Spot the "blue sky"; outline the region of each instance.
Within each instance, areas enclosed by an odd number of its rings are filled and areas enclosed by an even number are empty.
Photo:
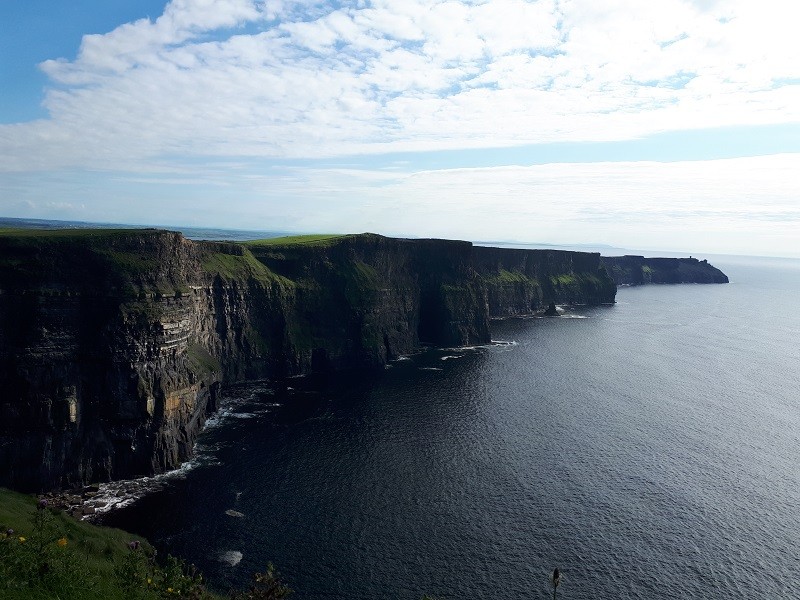
[[[629,0],[354,0],[331,3],[285,0],[181,0],[163,1],[83,0],[61,2],[0,2],[0,212],[1,216],[299,231],[373,231],[384,234],[546,242],[558,244],[593,243],[694,252],[800,255],[800,55],[793,31],[800,9],[780,0],[664,0],[655,4]]]

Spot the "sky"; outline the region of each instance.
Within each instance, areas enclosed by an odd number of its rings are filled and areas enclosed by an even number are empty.
[[[0,216],[9,217],[307,232],[373,232],[386,235],[568,244],[605,244],[625,248],[800,257],[800,46],[796,35],[800,4],[789,0],[341,0],[333,2],[302,0],[24,0],[0,0]]]

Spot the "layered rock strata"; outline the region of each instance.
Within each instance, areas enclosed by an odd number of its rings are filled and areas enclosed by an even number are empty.
[[[155,230],[63,230],[44,232],[19,231],[0,234],[0,480],[0,485],[29,490],[54,489],[155,473],[173,468],[191,456],[194,442],[208,414],[215,409],[222,383],[323,371],[377,367],[424,344],[451,346],[489,342],[489,318],[534,313],[552,302],[596,304],[613,302],[616,288],[601,265],[598,254],[482,248],[458,241],[392,239],[370,234],[241,244],[186,241],[179,233]]]
[[[616,257],[602,257],[602,263],[617,285],[629,285],[633,286],[654,283],[728,283],[728,277],[721,271],[704,260],[699,260],[695,258],[646,258],[642,256],[630,255]]]
[[[473,250],[475,268],[481,275],[486,287],[487,304],[490,317],[495,318],[532,314],[544,310],[552,302],[559,304],[585,304],[592,305],[614,303],[617,288],[601,265],[599,254],[578,252],[481,247],[476,246]]]

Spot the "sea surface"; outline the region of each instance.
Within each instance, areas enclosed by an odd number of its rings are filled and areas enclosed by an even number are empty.
[[[710,261],[731,276],[728,285],[664,285],[620,289],[614,306],[575,309],[558,318],[507,320],[493,325],[494,345],[465,349],[432,349],[397,362],[381,374],[326,381],[292,380],[290,390],[274,390],[266,382],[230,388],[221,411],[202,433],[197,458],[136,503],[108,514],[105,521],[144,534],[163,551],[181,555],[200,567],[218,590],[245,586],[251,574],[272,561],[300,599],[420,599],[424,592],[442,599],[549,599],[548,575],[556,566],[564,573],[559,599],[800,598],[800,260],[715,257]]]

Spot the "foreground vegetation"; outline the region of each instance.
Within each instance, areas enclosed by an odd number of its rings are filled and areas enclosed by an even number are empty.
[[[203,577],[194,567],[177,558],[168,555],[164,560],[156,560],[156,553],[150,544],[122,530],[97,526],[74,519],[48,506],[47,501],[0,488],[0,598],[5,600],[135,600],[180,599],[203,600],[283,600],[293,592],[281,579],[272,564],[268,564],[264,572],[254,574],[249,588],[244,591],[232,591],[225,595],[209,590]],[[422,600],[436,600],[426,594]]]
[[[209,590],[201,574],[192,566],[172,556],[156,561],[156,551],[147,543],[122,530],[100,527],[77,521],[49,507],[45,501],[0,488],[0,597],[5,599],[68,600],[108,599],[113,600],[180,598],[198,600],[212,600],[224,597]],[[228,597],[238,600],[281,600],[292,592],[280,579],[271,564],[265,572],[256,574],[249,589],[244,592],[231,592]]]

